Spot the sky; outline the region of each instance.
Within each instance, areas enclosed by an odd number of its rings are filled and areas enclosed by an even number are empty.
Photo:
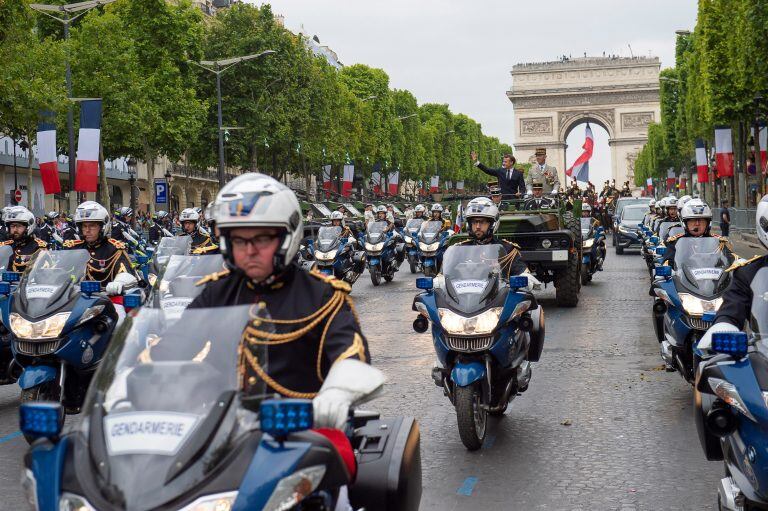
[[[513,109],[505,94],[511,85],[510,69],[517,63],[557,60],[561,56],[599,56],[603,54],[659,56],[663,68],[674,65],[675,30],[695,28],[697,0],[537,0],[274,0],[270,2],[275,13],[284,15],[287,28],[297,33],[303,26],[306,33],[317,35],[322,43],[331,47],[345,65],[360,63],[384,69],[390,77],[390,88],[409,89],[421,103],[447,103],[454,113],[464,113],[482,124],[484,133],[500,138],[504,142],[514,144]],[[597,185],[611,172],[607,132],[594,125],[595,145],[590,177]],[[584,129],[576,127],[568,138],[568,164],[577,157],[584,140]]]

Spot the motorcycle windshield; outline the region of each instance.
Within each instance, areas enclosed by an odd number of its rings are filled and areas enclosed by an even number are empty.
[[[583,217],[580,219],[581,231],[583,237],[589,233],[591,229],[592,225],[592,219],[588,217],[583,219]]]
[[[238,347],[242,345],[249,353],[248,357],[267,371],[266,346],[249,342],[254,328],[268,316],[255,307],[241,306],[186,310],[180,321],[170,320],[162,309],[144,308],[128,318],[113,338],[89,389],[84,406],[82,422],[77,426],[86,441],[76,443],[75,463],[90,463],[101,495],[116,508],[139,511],[155,509],[190,492],[215,471],[244,435],[256,429],[257,415],[240,407],[241,402]],[[257,405],[267,389],[263,382],[249,383],[249,395]]]
[[[384,240],[385,234],[384,230],[388,227],[388,223],[385,221],[373,221],[368,223],[366,230],[366,235],[368,242],[373,244],[378,243]]]
[[[164,310],[169,318],[173,316],[179,317],[192,300],[202,292],[203,286],[197,284],[204,276],[222,271],[224,265],[221,254],[193,256],[181,255],[172,255],[160,279],[156,285],[157,289],[154,305]]]
[[[71,298],[73,294],[79,292],[78,284],[83,280],[90,257],[89,252],[83,249],[59,251],[38,251],[21,280],[21,284],[15,293],[20,298],[22,311],[31,318],[38,318],[47,314],[56,309]]]
[[[430,220],[422,223],[419,235],[422,242],[426,244],[431,244],[435,242],[443,226],[443,221],[436,221]]]
[[[506,256],[506,252],[502,245],[495,244],[488,245],[455,245],[448,248],[444,254],[442,271],[445,279],[445,290],[449,303],[453,302],[454,307],[460,310],[469,312],[488,302],[496,294],[491,292],[497,281],[501,270],[500,260]]]
[[[758,341],[759,352],[768,358],[768,268],[762,268],[757,272],[750,285],[753,295],[751,310],[751,315],[750,328]]]
[[[418,233],[425,219],[419,218],[413,218],[415,219],[410,219],[407,223],[405,228],[407,232],[412,235]]]
[[[175,237],[162,237],[155,251],[153,261],[156,268],[160,271],[168,262],[172,255],[185,255],[190,252],[191,242],[192,241],[190,236],[179,236]]]
[[[708,237],[683,237],[678,239],[675,245],[675,267],[677,271],[677,280],[683,289],[704,297],[717,295],[724,291],[731,279],[731,274],[723,271],[732,264],[734,257],[732,253],[720,243],[718,238]]]
[[[662,222],[659,227],[659,239],[664,242],[670,235],[670,231],[673,227],[678,226],[682,228],[681,224],[678,222]]]
[[[317,235],[315,245],[316,249],[326,253],[339,244],[339,239],[343,229],[339,226],[324,226],[319,229]]]
[[[13,250],[9,245],[0,246],[0,272],[6,271],[11,257],[13,254]]]

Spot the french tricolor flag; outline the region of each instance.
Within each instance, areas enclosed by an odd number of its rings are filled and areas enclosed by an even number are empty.
[[[348,164],[343,166],[343,175],[342,190],[341,192],[342,196],[346,197],[350,196],[354,178],[354,165]]]
[[[389,195],[394,196],[398,196],[399,186],[399,170],[389,174],[388,179],[388,189]]]
[[[88,100],[81,102],[79,139],[78,140],[76,174],[74,190],[81,192],[96,192],[98,184],[100,133],[102,106],[102,100]]]
[[[41,178],[45,194],[50,194],[59,193],[61,189],[58,173],[58,168],[56,144],[56,129],[53,120],[53,114],[47,112],[43,114],[44,119],[39,122],[37,136],[37,147]]]
[[[439,188],[439,176],[432,176],[430,179],[430,193],[434,193],[438,192]]]
[[[697,181],[700,183],[707,183],[709,180],[708,163],[705,145],[703,139],[697,139],[695,145],[695,150],[697,174]]]
[[[727,127],[716,127],[715,132],[716,164],[718,178],[732,177],[734,173],[734,156],[732,142],[732,137],[731,128]]]
[[[589,161],[593,153],[594,141],[591,128],[588,123],[586,126],[585,139],[583,146],[584,151],[576,160],[570,168],[565,171],[566,175],[572,177],[575,181],[588,182],[589,180]]]

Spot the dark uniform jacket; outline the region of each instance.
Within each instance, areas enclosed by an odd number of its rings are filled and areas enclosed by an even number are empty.
[[[499,244],[503,246],[506,252],[507,256],[501,259],[500,262],[502,269],[502,273],[505,278],[514,275],[519,275],[528,269],[519,251],[520,247],[516,244],[496,237],[494,236],[486,242],[479,242],[471,236],[469,240],[460,243],[465,246]]]
[[[522,195],[526,194],[526,189],[523,171],[516,169],[512,169],[511,173],[505,168],[490,169],[478,161],[476,165],[481,171],[493,177],[497,178],[502,196],[508,198],[517,194]]]
[[[148,232],[148,238],[151,243],[158,243],[163,236],[164,235],[162,227],[156,223],[152,223],[149,227]]]
[[[61,237],[64,241],[71,240],[75,240],[79,239],[77,232],[74,228],[68,225],[68,226],[61,230]]]
[[[192,236],[191,249],[194,252],[195,249],[208,247],[209,246],[214,245],[210,237],[199,232],[200,231],[195,230]],[[190,236],[190,234],[184,232],[179,234],[179,236]]]
[[[25,237],[18,241],[8,240],[0,243],[0,245],[8,245],[12,247],[13,253],[8,263],[7,270],[14,272],[24,272],[33,256],[40,250],[47,250],[47,243],[32,236],[30,237]]]
[[[129,227],[127,224],[117,220],[116,219],[113,223],[110,235],[112,239],[125,243],[127,243],[127,239],[125,235],[128,231]]]
[[[764,267],[768,266],[768,256],[757,256],[749,260],[735,263],[725,271],[733,271],[732,281],[723,296],[723,302],[716,315],[715,323],[727,322],[743,330],[746,321],[750,318],[750,314],[753,297],[751,286],[752,281],[759,270]]]
[[[369,363],[370,357],[366,339],[362,334],[352,301],[348,295],[351,288],[347,283],[313,272],[307,272],[292,264],[281,276],[268,285],[255,284],[240,271],[225,271],[207,276],[198,283],[206,285],[201,294],[190,304],[188,308],[203,308],[264,303],[272,320],[293,320],[293,324],[278,323],[274,325],[277,333],[300,332],[302,328],[312,327],[289,342],[268,345],[268,369],[255,366],[245,352],[242,365],[244,386],[246,391],[258,381],[265,381],[272,390],[288,397],[311,398],[318,392],[332,364],[339,360],[353,358]],[[320,315],[315,314],[325,307]]]
[[[120,273],[125,272],[136,276],[126,250],[126,244],[112,238],[108,238],[93,245],[89,245],[83,240],[69,240],[64,242],[63,249],[85,249],[89,251],[90,259],[87,265],[85,279],[99,281],[103,289],[109,282],[114,280],[115,276]]]
[[[4,241],[8,240],[8,232],[6,227],[4,223],[0,223],[0,241]]]
[[[55,231],[54,226],[46,222],[37,228],[37,232],[34,234],[37,238],[47,243],[51,243],[53,239],[53,235]]]

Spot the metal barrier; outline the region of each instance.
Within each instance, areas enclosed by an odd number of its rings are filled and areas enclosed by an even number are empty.
[[[754,231],[755,227],[755,219],[756,209],[743,209],[729,208],[731,220],[730,230],[739,231]],[[720,216],[721,208],[715,208],[713,211],[713,224],[720,226]]]

